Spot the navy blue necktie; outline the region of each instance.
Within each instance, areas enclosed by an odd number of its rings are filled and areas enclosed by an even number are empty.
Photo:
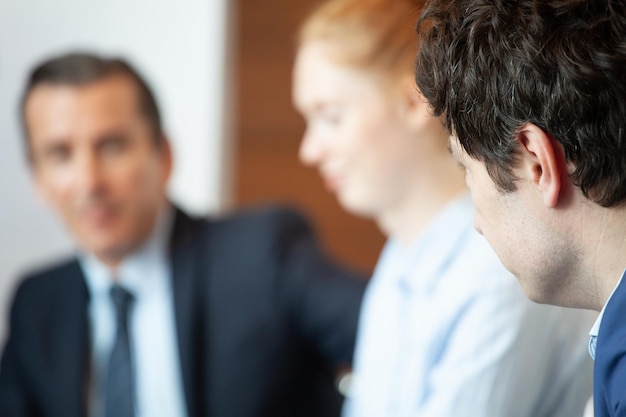
[[[135,413],[135,387],[129,337],[128,322],[129,311],[134,298],[132,294],[118,284],[111,287],[111,297],[115,307],[117,328],[115,338],[107,368],[105,391],[105,417],[133,417]]]

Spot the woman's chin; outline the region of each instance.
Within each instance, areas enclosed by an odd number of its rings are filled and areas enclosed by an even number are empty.
[[[370,219],[376,217],[376,213],[371,204],[367,204],[367,202],[362,199],[356,198],[356,196],[337,194],[337,198],[340,206],[347,212],[355,216]]]

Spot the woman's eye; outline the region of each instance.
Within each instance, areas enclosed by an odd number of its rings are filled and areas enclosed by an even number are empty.
[[[339,111],[334,110],[330,110],[321,113],[320,118],[322,122],[331,125],[338,125],[341,121],[341,115]]]

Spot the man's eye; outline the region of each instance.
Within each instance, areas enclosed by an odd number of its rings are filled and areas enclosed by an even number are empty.
[[[57,164],[62,163],[68,160],[71,155],[71,151],[69,147],[60,145],[61,146],[55,146],[47,149],[43,156],[46,162]]]
[[[121,152],[125,149],[126,145],[126,141],[121,138],[110,138],[105,140],[101,143],[99,147],[100,151],[106,154],[117,154]]]

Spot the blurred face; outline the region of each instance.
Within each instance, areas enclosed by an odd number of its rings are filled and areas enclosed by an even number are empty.
[[[25,114],[35,180],[41,195],[53,207],[82,246],[105,262],[114,265],[142,244],[149,235],[156,220],[157,213],[165,201],[165,187],[171,168],[171,157],[168,145],[158,146],[155,142],[149,125],[140,111],[135,86],[126,76],[112,76],[81,87],[43,84],[35,88],[27,100]]]
[[[402,204],[418,171],[419,161],[425,142],[415,139],[421,134],[420,129],[425,131],[440,123],[428,116],[425,105],[422,117],[409,128],[406,118],[406,103],[379,78],[365,70],[335,63],[326,43],[313,41],[305,43],[298,51],[294,68],[293,87],[293,99],[295,106],[306,120],[306,130],[300,148],[300,158],[303,163],[317,168],[328,190],[336,194],[341,205],[347,210],[353,213],[376,218],[384,212]]]

